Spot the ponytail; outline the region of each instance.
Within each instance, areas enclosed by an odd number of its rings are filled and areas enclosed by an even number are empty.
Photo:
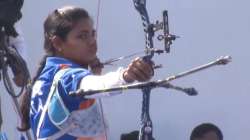
[[[25,92],[21,97],[21,103],[20,107],[21,115],[21,126],[17,128],[20,131],[28,131],[26,130],[30,129],[30,116],[29,118],[30,112],[30,104],[31,100],[32,88],[35,82],[39,76],[43,69],[45,65],[46,61],[47,56],[48,55],[44,56],[40,63],[39,67],[36,73],[36,74],[32,80],[32,81],[28,87]]]

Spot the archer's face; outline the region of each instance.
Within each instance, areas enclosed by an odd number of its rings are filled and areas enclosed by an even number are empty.
[[[69,59],[79,64],[84,66],[87,65],[96,58],[97,46],[96,38],[95,34],[96,34],[94,29],[93,28],[93,23],[91,19],[88,19],[84,18],[86,19],[81,19],[76,23],[74,27],[69,33],[67,37],[66,41],[64,41],[62,46],[63,46],[64,57]]]
[[[202,138],[197,138],[194,140],[219,140],[219,138],[215,132],[211,131],[212,132],[209,132],[205,134],[204,135]]]

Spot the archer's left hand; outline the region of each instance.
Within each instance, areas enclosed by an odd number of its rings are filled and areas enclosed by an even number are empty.
[[[151,79],[154,73],[154,71],[153,67],[154,63],[150,61],[149,63],[141,58],[137,57],[130,63],[124,72],[123,75],[124,80],[129,83],[134,82],[135,80],[140,82],[147,81]]]

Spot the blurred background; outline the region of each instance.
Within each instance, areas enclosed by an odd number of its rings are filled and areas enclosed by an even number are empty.
[[[177,85],[187,87],[195,87],[199,93],[199,96],[190,97],[180,92],[171,90],[161,89],[152,89],[150,111],[154,127],[153,135],[158,140],[188,140],[192,129],[200,123],[211,122],[215,124],[222,130],[225,140],[246,140],[250,138],[250,112],[248,107],[250,107],[250,66],[249,62],[250,54],[250,11],[249,9],[250,1],[244,0],[147,0],[147,8],[151,21],[162,20],[162,10],[168,10],[169,16],[169,24],[171,33],[181,36],[182,37],[173,42],[170,54],[164,54],[154,57],[155,64],[162,64],[163,68],[156,70],[154,79],[161,79],[180,72],[216,59],[222,55],[232,55],[233,61],[228,65],[215,67],[206,70],[172,82]],[[132,0],[101,0],[98,30],[98,55],[103,62],[108,59],[130,54],[144,49],[144,34],[142,27],[141,20],[138,13],[134,8]],[[27,63],[33,77],[35,73],[39,62],[44,55],[43,46],[43,22],[48,14],[56,8],[66,5],[76,5],[85,8],[96,22],[98,7],[98,0],[25,0],[24,5],[22,9],[23,17],[20,22],[27,46]],[[103,99],[105,113],[109,123],[111,140],[119,140],[121,133],[127,133],[140,128],[140,120],[142,97],[141,90],[131,90],[125,91],[123,95]],[[3,130],[7,135],[10,140],[15,140],[18,134],[15,128],[19,122],[12,106],[11,100],[1,83],[2,112],[4,120]],[[115,63],[115,66],[107,66],[103,72],[114,70],[119,66],[126,66],[131,60],[127,59]],[[163,48],[163,42],[155,41],[155,48]]]

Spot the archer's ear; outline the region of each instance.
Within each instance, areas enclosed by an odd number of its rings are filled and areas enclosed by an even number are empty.
[[[53,36],[50,38],[52,45],[55,49],[56,50],[59,52],[63,49],[62,48],[63,41],[60,37],[53,35],[55,36]]]

